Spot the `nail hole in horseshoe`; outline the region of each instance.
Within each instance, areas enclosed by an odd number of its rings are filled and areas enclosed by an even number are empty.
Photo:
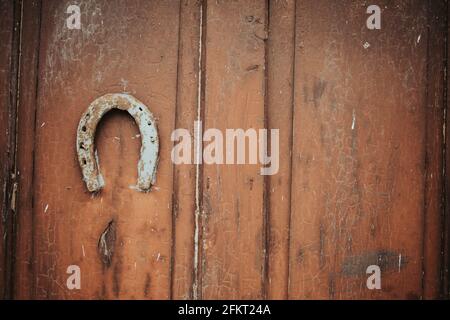
[[[83,126],[82,129],[83,132],[86,132],[87,129],[86,126]]]

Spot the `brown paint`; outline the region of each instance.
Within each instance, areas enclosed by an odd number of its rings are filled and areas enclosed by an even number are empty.
[[[448,72],[445,78],[446,81],[444,94],[445,116],[443,120],[445,124],[445,128],[443,130],[445,137],[443,143],[442,161],[444,162],[442,195],[443,209],[443,231],[441,241],[443,252],[441,262],[441,266],[442,270],[440,279],[441,281],[441,292],[446,299],[450,299],[450,285],[449,276],[450,256],[449,252],[450,248],[450,176],[449,172],[450,164],[450,154],[448,145],[449,143],[450,132],[449,101],[448,99],[450,90],[450,83],[448,80]],[[450,12],[450,7],[447,2],[446,17],[446,44],[447,44],[444,58],[446,59],[445,70],[448,71],[448,62],[450,45],[448,41],[449,28],[448,27]]]
[[[426,112],[425,189],[423,229],[423,294],[423,298],[444,298],[445,296],[441,289],[441,279],[446,266],[441,264],[443,248],[442,238],[445,229],[443,216],[444,204],[441,197],[437,195],[442,193],[443,179],[442,175],[444,168],[442,154],[443,144],[443,134],[445,99],[444,95],[445,75],[443,71],[445,67],[445,47],[446,17],[443,13],[446,9],[446,3],[438,1],[428,1],[428,28],[429,36],[427,56],[427,89]]]
[[[264,252],[265,239],[263,197],[264,190],[263,177],[259,175],[259,165],[206,165],[202,167],[204,181],[208,180],[208,187],[203,191],[202,230],[201,238],[202,244],[202,299],[232,298],[237,299],[263,298],[264,270],[265,261]],[[264,105],[265,85],[264,77],[265,53],[265,40],[260,37],[266,33],[266,3],[262,1],[217,2],[211,1],[207,3],[206,22],[206,56],[204,128],[216,128],[224,132],[226,128],[263,128],[265,123]],[[255,64],[262,67],[250,72],[246,70]],[[252,189],[248,185],[249,180],[254,180]]]
[[[15,4],[1,0],[2,14],[0,98],[0,145],[2,208],[1,234],[8,233],[0,248],[0,294],[7,297],[72,299],[87,298],[116,299],[268,298],[273,299],[324,298],[400,298],[411,299],[448,297],[448,173],[450,157],[443,134],[444,120],[449,137],[449,117],[445,118],[448,84],[443,72],[446,65],[447,4],[442,1],[382,1],[382,31],[372,31],[365,29],[366,9],[359,0],[333,4],[326,0],[272,1],[81,1],[82,16],[82,32],[64,28],[66,2],[24,0]],[[99,124],[96,139],[102,172],[108,184],[99,194],[91,195],[84,187],[74,147],[78,120],[91,101],[105,93],[127,91],[148,106],[157,119],[161,148],[155,188],[151,193],[139,193],[129,187],[136,182],[140,143],[135,121],[124,112],[110,111]],[[196,117],[203,119],[203,128],[280,128],[280,170],[276,176],[259,176],[259,165],[173,165],[170,160],[172,129],[185,127],[193,134]],[[365,267],[378,262],[382,264],[382,291],[367,291]],[[67,265],[78,264],[82,271],[82,290],[66,290]]]
[[[34,185],[35,246],[34,257],[36,261],[34,298],[129,298],[143,296],[143,284],[148,275],[153,279],[148,290],[148,298],[169,298],[172,227],[171,205],[172,169],[168,139],[175,123],[175,105],[178,40],[178,2],[150,3],[146,1],[114,4],[108,1],[81,2],[81,10],[98,13],[85,16],[83,33],[64,28],[65,14],[65,4],[44,1],[42,7],[42,25],[40,49],[38,107],[36,122],[35,180]],[[136,182],[136,165],[141,141],[135,137],[139,132],[131,117],[121,112],[110,112],[103,119],[98,128],[96,143],[105,181],[109,181],[100,194],[92,197],[84,188],[74,152],[74,143],[77,121],[90,102],[106,92],[128,91],[150,108],[155,116],[164,120],[158,124],[159,135],[162,139],[156,185],[157,191],[149,193],[139,193],[129,187]],[[111,267],[104,270],[96,252],[98,240],[110,220],[115,220],[116,238]],[[64,290],[66,265],[78,264],[83,272],[83,290],[79,292]],[[137,20],[135,25],[128,24],[128,20]],[[61,47],[61,38],[65,44]]]
[[[36,98],[38,83],[38,64],[40,37],[40,25],[41,1],[24,1],[23,6],[22,41],[21,59],[20,90],[18,133],[17,167],[19,182],[17,209],[19,213],[17,217],[16,248],[16,256],[13,285],[14,297],[21,299],[28,299],[32,297],[32,289],[34,281],[33,272],[35,265],[33,258],[34,234],[34,217],[32,213],[33,203],[33,178],[34,174],[35,124]]]
[[[267,115],[267,123],[269,128],[280,128],[280,166],[278,174],[268,177],[268,183],[266,196],[269,200],[268,205],[268,238],[267,245],[268,261],[266,285],[267,289],[267,298],[274,299],[286,299],[288,292],[289,264],[289,232],[292,174],[291,168],[292,135],[293,96],[294,80],[293,76],[294,62],[295,1],[270,1],[269,32],[269,38],[267,44],[267,78],[268,82]]]
[[[427,126],[427,46],[437,40],[429,35],[428,22],[434,28],[434,21],[429,21],[426,3],[405,1],[392,6],[387,3],[378,3],[383,9],[383,32],[373,32],[364,28],[365,16],[360,14],[360,3],[347,1],[344,6],[325,2],[302,1],[297,3],[297,12],[293,170],[291,241],[289,298],[406,298],[408,292],[423,298],[422,267],[424,238],[425,160],[427,142],[425,134]],[[408,257],[408,264],[396,275],[387,274],[382,278],[384,286],[396,286],[394,291],[370,291],[365,288],[365,275],[353,280],[338,274],[346,258],[375,250],[401,252]],[[294,257],[301,247],[305,251],[303,262],[300,266]],[[440,214],[438,210],[429,210],[430,221]],[[428,200],[439,201],[439,193],[435,192]],[[439,176],[439,164],[429,170]],[[362,47],[365,42],[370,44],[369,48]],[[433,251],[432,256],[436,257],[440,253]]]
[[[14,53],[12,51],[12,45],[14,21],[14,6],[2,0],[0,4],[3,17],[0,23],[0,27],[2,31],[0,34],[0,67],[2,71],[0,78],[0,85],[2,89],[0,93],[0,160],[2,164],[1,168],[0,185],[1,208],[0,231],[1,238],[0,241],[0,297],[7,297],[8,294],[6,284],[7,282],[8,256],[8,239],[3,237],[5,233],[8,237],[9,225],[10,225],[8,217],[10,213],[8,206],[9,202],[9,187],[10,173],[9,160],[10,140],[11,106],[10,96],[12,83],[11,82],[11,60]]]
[[[0,133],[0,150],[1,154],[0,159],[2,165],[1,169],[0,186],[0,195],[2,203],[0,207],[0,233],[1,237],[0,242],[0,273],[2,276],[0,282],[0,293],[2,297],[7,298],[13,297],[11,291],[15,260],[16,222],[16,216],[17,212],[16,208],[17,192],[18,187],[16,169],[17,112],[19,97],[19,65],[21,34],[21,17],[22,7],[21,2],[9,3],[3,0],[0,4],[2,15],[5,14],[3,20],[0,26],[1,30],[0,40],[2,41],[1,48],[0,64],[1,72],[0,85],[2,89],[0,96],[0,124],[1,128]]]
[[[194,282],[197,277],[194,270],[194,240],[196,200],[196,167],[192,165],[174,165],[173,194],[173,207],[172,212],[174,237],[172,247],[172,294],[172,299],[192,299],[194,295]],[[194,122],[197,118],[199,75],[200,15],[201,1],[190,1],[182,0],[180,4],[180,27],[179,36],[177,98],[175,128],[185,128],[194,134]]]

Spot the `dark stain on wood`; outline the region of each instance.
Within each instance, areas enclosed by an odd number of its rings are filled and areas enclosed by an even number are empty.
[[[151,282],[151,278],[149,274],[148,275],[147,273],[145,282],[144,287],[144,296],[147,297],[149,293]]]
[[[304,249],[300,247],[297,251],[297,261],[299,264],[303,263],[305,254]]]
[[[259,65],[252,65],[246,68],[246,70],[247,72],[254,71],[259,69]]]
[[[320,99],[324,93],[327,85],[327,83],[325,80],[319,79],[315,81],[313,87],[313,95],[314,103],[315,107],[317,107]]]
[[[346,276],[358,276],[365,275],[367,267],[371,265],[375,265],[379,266],[382,272],[392,271],[396,271],[401,272],[401,269],[405,267],[408,262],[408,258],[400,253],[386,250],[379,250],[379,251],[364,253],[364,254],[347,257],[342,264],[341,273]]]
[[[325,240],[326,236],[325,229],[323,223],[320,223],[319,232],[319,263],[321,270],[325,265]]]

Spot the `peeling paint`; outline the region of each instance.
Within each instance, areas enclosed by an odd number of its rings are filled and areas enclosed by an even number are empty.
[[[98,252],[103,263],[107,268],[111,265],[114,252],[116,236],[116,229],[115,224],[113,220],[111,220],[106,228],[102,233],[99,239],[98,244]]]
[[[15,213],[16,211],[16,203],[18,187],[18,183],[16,182],[14,182],[12,190],[12,192],[10,204],[11,211]]]
[[[145,105],[130,95],[121,93],[115,94],[107,94],[94,100],[83,114],[78,125],[77,136],[77,149],[78,159],[87,188],[91,192],[98,192],[106,185],[100,172],[98,157],[94,144],[95,134],[97,126],[103,116],[109,111],[114,108],[127,111],[134,119],[139,127],[141,139],[140,159],[138,163],[138,179],[136,189],[144,192],[149,191],[156,178],[156,169],[158,164],[159,140],[155,118]]]
[[[356,119],[355,111],[353,108],[352,117],[352,121],[351,130],[354,130],[355,129]]]

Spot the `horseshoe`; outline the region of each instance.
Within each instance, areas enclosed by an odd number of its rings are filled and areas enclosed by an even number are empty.
[[[98,159],[94,143],[96,128],[102,117],[109,111],[114,108],[127,111],[133,117],[139,128],[141,136],[141,141],[140,158],[138,164],[138,173],[137,190],[145,192],[150,191],[151,185],[155,182],[157,163],[158,165],[159,141],[155,119],[153,115],[146,106],[131,95],[119,93],[103,95],[92,102],[82,116],[78,125],[76,145],[78,159],[87,188],[91,192],[98,192],[104,187],[105,183],[100,171]]]

